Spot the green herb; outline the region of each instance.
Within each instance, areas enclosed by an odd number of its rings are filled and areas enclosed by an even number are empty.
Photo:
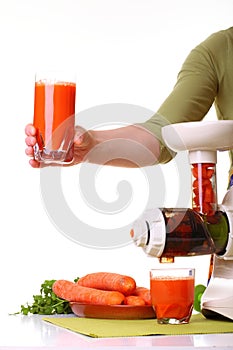
[[[194,310],[200,312],[201,310],[201,299],[204,292],[206,288],[204,285],[200,284],[195,286],[194,297]]]
[[[44,315],[61,314],[67,314],[72,313],[70,306],[68,301],[63,299],[58,298],[52,290],[52,285],[57,280],[45,280],[41,285],[40,291],[40,295],[33,295],[33,302],[30,304],[21,305],[21,311],[15,314],[21,314],[25,315],[32,314],[40,314]],[[78,278],[73,281],[77,282]]]

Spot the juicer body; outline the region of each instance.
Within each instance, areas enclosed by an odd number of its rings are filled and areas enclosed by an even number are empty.
[[[190,256],[212,254],[214,258],[212,274],[207,287],[201,299],[201,311],[207,317],[215,318],[224,317],[233,320],[233,186],[227,192],[221,205],[217,204],[216,180],[212,181],[215,174],[215,165],[217,161],[217,151],[233,149],[233,121],[227,121],[181,123],[165,126],[162,130],[163,138],[169,148],[176,152],[187,150],[189,154],[190,164],[195,166],[192,170],[195,177],[193,183],[193,208],[174,209],[160,208],[150,209],[143,213],[141,217],[135,221],[130,234],[136,245],[142,248],[147,255],[159,258],[161,262],[173,262],[175,256]]]
[[[204,315],[208,318],[212,318],[216,319],[224,317],[233,320],[233,260],[225,260],[215,255],[214,258],[214,264],[212,276],[208,285],[201,299],[201,310]]]
[[[233,320],[233,186],[226,194],[220,207],[221,211],[225,211],[228,221],[229,230],[227,246],[224,254],[219,256],[216,253],[214,257],[213,270],[212,275],[208,285],[201,299],[201,309],[203,314],[207,317],[214,318],[218,318],[218,316],[223,316],[232,320]]]

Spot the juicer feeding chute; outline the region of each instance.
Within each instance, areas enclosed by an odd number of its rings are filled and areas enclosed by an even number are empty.
[[[216,166],[217,160],[217,151],[233,150],[233,121],[201,122],[191,122],[168,125],[162,128],[162,135],[167,145],[173,152],[188,151],[192,177],[191,181],[192,187],[192,208],[162,208],[148,209],[134,223],[130,233],[136,245],[141,247],[147,255],[159,258],[161,262],[165,261],[170,262],[174,261],[174,257],[183,256],[192,256],[210,254],[214,256],[213,269],[211,278],[201,300],[201,306],[203,314],[208,317],[216,317],[220,315],[233,320],[233,186],[228,190],[221,205],[218,205],[217,196]]]

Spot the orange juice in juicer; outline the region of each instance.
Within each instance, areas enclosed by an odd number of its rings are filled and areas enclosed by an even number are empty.
[[[227,120],[222,121],[190,122],[173,124],[163,127],[162,134],[164,141],[171,150],[176,152],[183,151],[188,151],[192,177],[192,208],[154,208],[146,210],[134,223],[130,233],[135,244],[143,249],[148,256],[157,257],[161,261],[174,261],[174,257],[184,257],[209,254],[213,256],[213,268],[210,280],[201,300],[201,311],[206,317],[213,318],[224,317],[233,321],[233,186],[227,191],[220,206],[217,202],[216,168],[217,160],[217,151],[233,150],[233,121]]]

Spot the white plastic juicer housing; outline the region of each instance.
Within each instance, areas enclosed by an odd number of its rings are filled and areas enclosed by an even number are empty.
[[[233,121],[227,120],[226,121],[200,122],[192,122],[173,124],[166,126],[162,129],[162,135],[168,147],[175,152],[187,150],[192,170],[196,177],[195,181],[201,189],[193,188],[195,198],[192,209],[166,209],[157,208],[146,211],[133,225],[131,232],[131,236],[137,246],[141,247],[147,255],[156,257],[161,259],[178,256],[191,256],[207,254],[214,254],[213,269],[210,280],[201,300],[201,309],[204,316],[212,318],[225,317],[233,320],[233,185],[227,192],[221,205],[217,205],[215,170],[215,165],[217,161],[217,151],[233,150]],[[212,193],[208,192],[209,188],[205,186],[203,175],[203,170],[209,173],[208,181],[213,189]]]

